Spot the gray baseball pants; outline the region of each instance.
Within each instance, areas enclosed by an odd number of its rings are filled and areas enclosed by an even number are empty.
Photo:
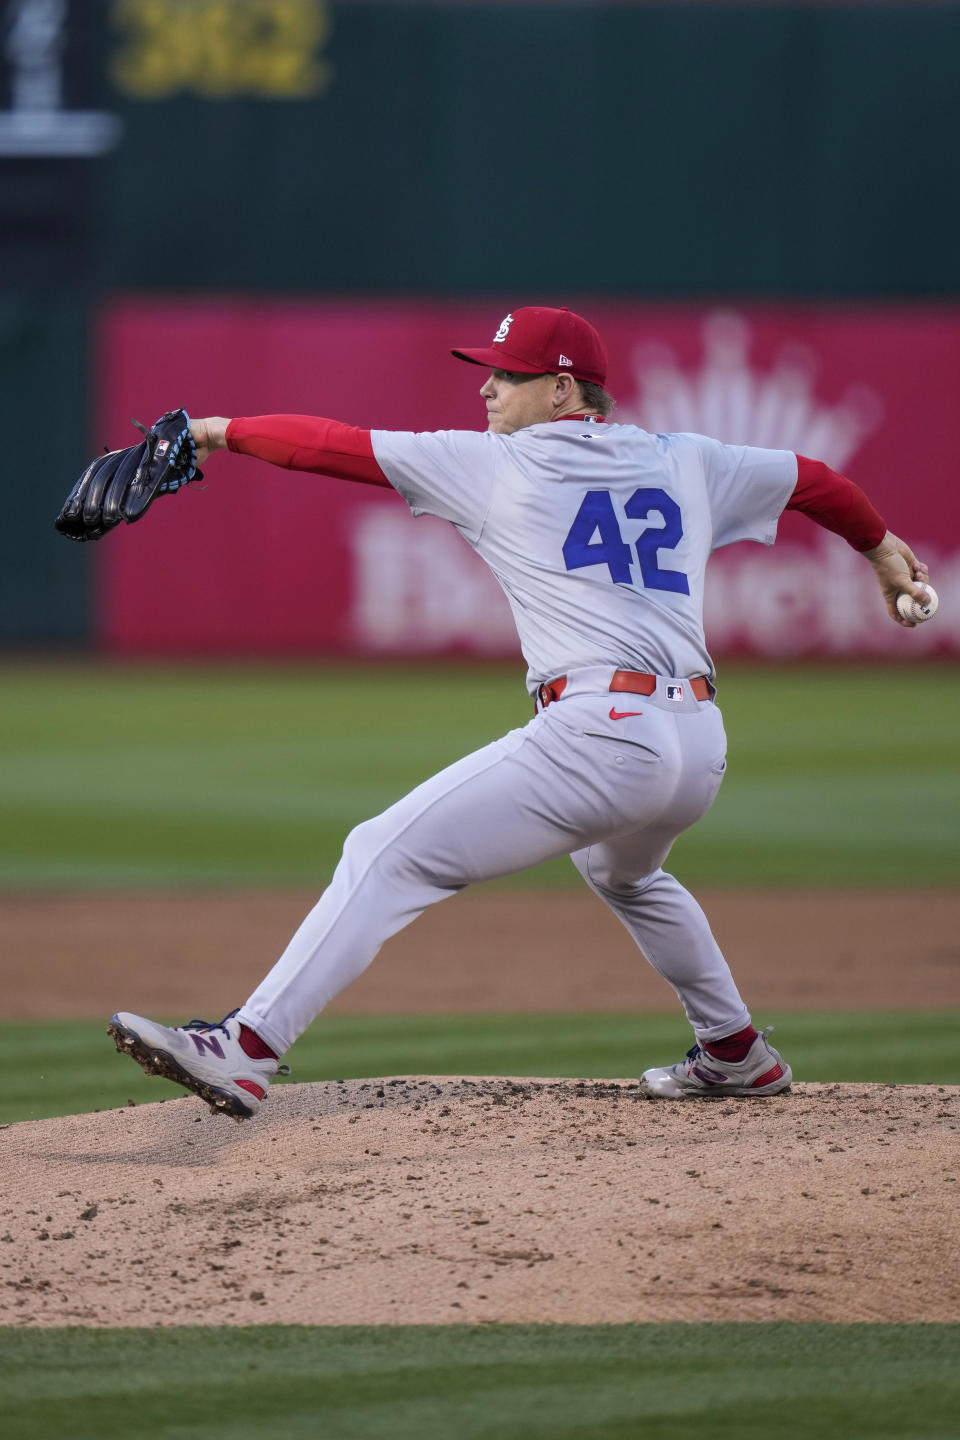
[[[750,1017],[700,905],[676,879],[661,868],[675,839],[710,808],[723,778],[726,744],[721,714],[712,701],[696,701],[683,681],[660,680],[654,696],[609,693],[609,667],[592,667],[570,674],[564,694],[525,725],[453,764],[350,833],[329,886],[238,1015],[281,1055],[331,1000],[366,969],[384,942],[432,905],[473,883],[507,875],[567,853],[586,881],[624,925],[647,960],[675,990],[699,1041],[723,1038],[749,1025]],[[680,699],[668,698],[668,684],[681,686]]]

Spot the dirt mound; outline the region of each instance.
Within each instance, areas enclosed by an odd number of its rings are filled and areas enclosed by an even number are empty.
[[[632,1081],[409,1078],[277,1086],[257,1119],[235,1126],[190,1098],[101,1113],[12,1125],[0,1134],[0,1324],[414,1323],[469,1321],[609,1322],[682,1319],[960,1321],[960,1087],[807,1084],[768,1100],[665,1103],[645,1100]]]

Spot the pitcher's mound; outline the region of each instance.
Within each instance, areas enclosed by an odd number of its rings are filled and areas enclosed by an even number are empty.
[[[642,1097],[635,1081],[408,1078],[276,1086],[257,1119],[239,1125],[212,1115],[195,1098],[11,1126],[0,1134],[0,1324],[144,1325],[281,1323],[598,1322],[682,1320],[960,1321],[960,1087],[806,1084],[783,1096],[753,1100],[654,1102]]]

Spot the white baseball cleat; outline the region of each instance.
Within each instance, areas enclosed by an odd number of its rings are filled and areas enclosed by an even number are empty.
[[[107,1031],[114,1039],[118,1051],[129,1054],[148,1075],[159,1075],[183,1086],[207,1102],[214,1113],[227,1114],[239,1121],[256,1115],[271,1080],[276,1074],[289,1074],[289,1067],[272,1058],[251,1058],[240,1045],[241,1024],[233,1012],[218,1023],[192,1020],[179,1027],[167,1027],[140,1016],[120,1011],[113,1016]]]
[[[730,1096],[763,1096],[777,1094],[789,1088],[792,1080],[791,1068],[779,1053],[769,1043],[764,1032],[760,1032],[742,1062],[720,1061],[696,1043],[680,1063],[667,1067],[649,1069],[641,1076],[640,1087],[649,1097],[666,1099],[711,1098]]]

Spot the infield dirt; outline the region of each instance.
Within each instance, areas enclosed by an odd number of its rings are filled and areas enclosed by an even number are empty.
[[[261,979],[317,898],[316,892],[154,892],[0,896],[0,949],[4,962],[4,1010],[7,1018],[106,1017],[120,1008],[161,1017],[220,1016],[243,1001]],[[332,1002],[329,1013],[384,1014],[638,1009],[676,1010],[675,994],[640,957],[616,919],[586,890],[520,891],[476,889],[435,906],[387,943],[365,974]],[[960,895],[947,890],[838,892],[697,892],[750,1007],[776,1009],[930,1009],[960,1006]]]
[[[683,1319],[960,1321],[960,1087],[798,1084],[789,1095],[758,1101],[660,1103],[642,1099],[634,1081],[404,1078],[275,1086],[258,1117],[238,1127],[191,1099],[13,1125],[0,1132],[0,1325],[135,1325],[503,1321],[598,1322]],[[165,1013],[220,1013],[243,997],[309,904],[311,896],[11,897],[0,903],[14,1015],[105,1015],[118,1006]],[[667,1007],[673,995],[633,954],[619,928],[589,896],[536,892],[460,896],[390,942],[370,972],[337,1003],[340,1012]],[[707,909],[751,1004],[787,1008],[930,1008],[960,1005],[959,901],[938,894],[707,897]]]

